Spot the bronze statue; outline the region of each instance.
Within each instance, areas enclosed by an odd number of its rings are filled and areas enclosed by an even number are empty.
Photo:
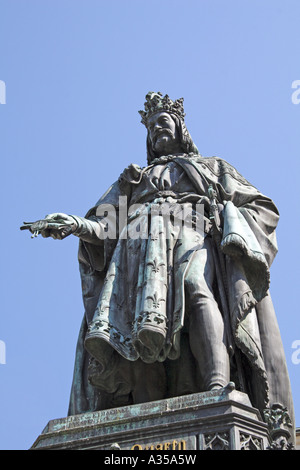
[[[145,110],[139,112],[147,129],[147,167],[130,164],[84,218],[59,213],[50,215],[34,224],[24,224],[33,234],[62,239],[72,233],[79,238],[79,262],[85,311],[77,347],[69,414],[74,414],[221,388],[233,381],[238,389],[248,394],[253,405],[263,412],[278,404],[286,408],[293,423],[293,405],[285,357],[269,290],[271,265],[277,252],[275,229],[280,215],[272,200],[262,194],[228,163],[218,157],[202,157],[189,134],[184,121],[183,99],[174,101],[160,93],[149,92],[146,96]]]

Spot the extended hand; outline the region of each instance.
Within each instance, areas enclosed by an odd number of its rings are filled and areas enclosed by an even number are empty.
[[[62,240],[75,231],[77,227],[77,223],[74,218],[66,214],[62,213],[55,213],[47,215],[44,219],[32,223],[28,223],[24,222],[24,224],[20,230],[29,229],[33,236],[31,237],[36,237],[39,233],[45,238],[50,237]]]
[[[41,231],[41,235],[45,238],[50,237],[61,240],[65,238],[69,235],[74,232],[77,227],[77,224],[75,220],[72,216],[62,213],[54,213],[46,216],[44,220],[49,221],[49,224],[47,229]]]

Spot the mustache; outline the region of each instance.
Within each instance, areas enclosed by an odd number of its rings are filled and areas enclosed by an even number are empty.
[[[162,134],[169,134],[172,138],[173,136],[173,132],[169,129],[165,128],[167,129],[160,129],[156,131],[155,132],[153,135],[153,142],[155,143],[158,137]]]

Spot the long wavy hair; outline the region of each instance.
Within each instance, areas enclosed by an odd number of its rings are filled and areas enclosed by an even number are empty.
[[[178,117],[174,114],[169,113],[174,121],[177,129],[178,134],[180,138],[180,142],[183,153],[194,153],[199,154],[199,150],[194,143],[191,136],[186,127],[185,123]],[[147,161],[148,165],[156,158],[159,156],[154,150],[150,139],[149,132],[147,134],[147,140],[146,144],[147,148]]]

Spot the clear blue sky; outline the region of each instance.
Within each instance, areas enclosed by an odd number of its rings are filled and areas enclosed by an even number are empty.
[[[184,0],[109,0],[0,0],[0,42],[1,46],[0,79],[6,83],[6,104],[0,106],[1,142],[1,297],[0,340],[6,344],[6,364],[0,364],[0,449],[28,449],[50,419],[67,416],[76,342],[83,313],[77,258],[78,238],[70,237],[62,242],[39,237],[33,240],[18,228],[23,221],[36,220],[57,211],[83,216],[130,162],[145,166],[145,131],[137,111],[143,107],[145,94],[150,90],[168,93],[172,99],[185,97],[186,125],[203,156],[217,155],[232,163],[247,179],[276,202],[281,214],[278,235],[279,252],[271,269],[271,290],[287,358],[295,404],[297,426],[300,426],[300,365],[292,362],[293,342],[300,341],[299,298],[299,268],[300,264],[299,225],[299,130],[300,106],[292,103],[292,83],[300,78],[299,58],[300,42],[300,0]]]

